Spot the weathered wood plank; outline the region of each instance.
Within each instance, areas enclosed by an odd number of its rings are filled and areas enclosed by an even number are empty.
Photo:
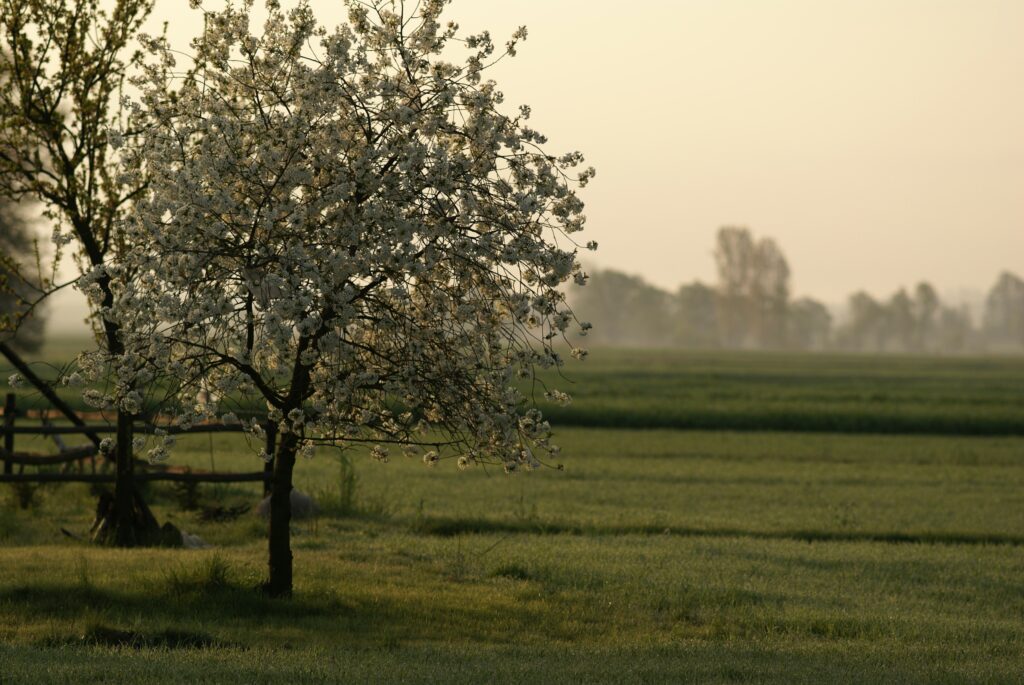
[[[135,474],[135,480],[140,481],[160,481],[222,483],[245,482],[263,482],[264,475],[262,471],[247,473],[179,473],[175,472],[141,473]],[[32,482],[37,483],[68,483],[72,482],[85,483],[113,483],[115,479],[115,474],[61,473],[39,473],[35,474],[0,474],[0,483]]]
[[[0,449],[0,458],[8,463],[35,466],[61,464],[76,461],[90,457],[97,453],[97,449],[92,445],[70,449],[55,455],[40,455],[16,452],[12,453]]]
[[[4,409],[4,426],[3,449],[6,454],[12,454],[14,450],[14,434],[13,429],[15,424],[16,412],[16,395],[13,393],[7,393]],[[5,459],[3,470],[4,475],[13,473],[13,462]]]
[[[106,433],[116,433],[116,426],[96,424],[86,426],[26,426],[14,427],[12,430],[14,434],[38,435]],[[176,426],[159,426],[147,425],[135,426],[134,433],[153,434],[159,429],[169,434],[234,433],[245,432],[241,425],[203,424],[186,429]]]

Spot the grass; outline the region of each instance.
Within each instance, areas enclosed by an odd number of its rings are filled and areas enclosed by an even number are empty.
[[[1011,681],[1019,672],[1024,641],[1019,593],[1020,554],[1015,548],[987,546],[966,553],[952,546],[767,541],[745,538],[659,539],[648,536],[547,537],[470,535],[452,539],[410,534],[375,526],[324,528],[325,549],[297,545],[298,597],[290,602],[268,602],[249,589],[260,575],[263,546],[253,542],[230,550],[230,562],[210,561],[223,553],[153,551],[141,554],[51,547],[17,548],[4,553],[5,568],[26,581],[0,591],[8,680],[40,682],[37,668],[81,682],[106,678],[112,665],[121,679],[251,682],[287,675],[346,680],[464,682],[531,679],[546,682],[585,679],[601,682],[765,680],[766,673],[786,682],[928,680],[936,682]],[[227,582],[216,568],[227,562]]]
[[[643,428],[750,430],[777,430],[807,432],[1024,435],[1024,357],[930,357],[818,354],[600,350],[582,364],[567,364],[564,381],[548,372],[540,380],[570,393],[575,399],[568,408],[541,404],[553,422],[562,425]]]
[[[771,353],[599,350],[583,363],[568,362],[564,379],[550,372],[541,375],[537,384],[523,387],[538,402],[552,422],[561,426],[717,430],[962,435],[1024,435],[1024,356],[952,357]],[[58,339],[33,357],[35,370],[44,378],[55,378],[56,370],[87,342]],[[544,384],[570,392],[575,400],[566,408],[543,401]],[[18,406],[29,409],[47,406],[45,400],[34,391],[19,392]],[[76,408],[86,410],[78,389],[60,388],[58,393]],[[6,379],[10,371],[0,357],[0,379]]]
[[[642,682],[847,681],[1012,682],[1024,667],[1024,602],[1020,580],[1024,565],[1024,439],[1000,437],[866,436],[566,429],[559,434],[567,453],[565,473],[552,470],[512,477],[476,469],[460,473],[450,461],[432,469],[399,458],[383,465],[358,452],[348,455],[359,482],[347,516],[329,509],[349,474],[326,452],[297,466],[298,487],[318,493],[326,515],[295,525],[296,599],[271,603],[253,591],[264,571],[263,523],[250,514],[228,523],[203,522],[197,513],[177,511],[172,488],[154,486],[149,494],[157,514],[218,545],[214,551],[96,549],[61,537],[60,526],[81,532],[87,524],[88,491],[83,485],[48,488],[32,513],[6,507],[0,526],[7,534],[0,560],[0,662],[8,664],[5,682],[104,681],[113,667],[122,680],[256,682],[280,679],[425,682]],[[203,488],[200,501],[230,505],[258,499],[258,485]],[[258,458],[215,435],[213,446],[219,468],[241,468]],[[175,460],[198,465],[209,459],[210,442],[196,435],[182,442]]]
[[[85,485],[44,486],[31,493],[29,509],[20,509],[17,492],[5,487],[0,504],[0,682],[610,682],[936,682],[1019,682],[1024,668],[1024,439],[1017,432],[1024,405],[1024,362],[1011,359],[948,359],[654,354],[641,360],[619,351],[577,367],[577,402],[567,409],[557,435],[566,469],[512,475],[477,467],[461,473],[449,459],[432,469],[398,456],[383,465],[361,451],[323,452],[296,467],[296,486],[317,497],[322,515],[293,525],[297,596],[290,601],[267,601],[254,590],[265,574],[265,523],[251,512],[222,522],[204,519],[202,506],[255,507],[261,485],[200,485],[196,511],[181,510],[179,493],[169,484],[149,484],[146,495],[157,516],[215,545],[211,550],[118,550],[97,548],[61,533],[85,534],[96,495]],[[263,467],[255,450],[234,434],[183,436],[172,463],[250,472]],[[693,429],[698,410],[716,413],[717,430]],[[18,450],[53,451],[43,440],[18,436]],[[787,430],[756,430],[773,411],[785,418]],[[884,427],[871,434],[848,422],[865,415]],[[625,428],[661,422],[691,430]]]
[[[345,455],[351,466],[342,469],[337,454],[325,451],[296,465],[295,486],[318,497],[328,515],[382,519],[433,533],[518,532],[591,534],[674,533],[678,535],[725,534],[769,538],[921,541],[1010,542],[1024,541],[1024,438],[1010,437],[867,436],[822,434],[646,431],[571,428],[557,432],[565,453],[565,471],[546,470],[509,477],[494,469],[476,468],[461,473],[449,459],[430,470],[417,460],[398,457],[383,465],[357,449]],[[85,532],[91,503],[86,485],[44,486],[35,498],[41,503],[34,512],[12,514],[20,520],[8,539],[25,542],[60,540],[60,527]],[[184,436],[175,449],[173,464],[209,469],[211,460],[218,470],[249,471],[262,467],[254,447],[247,448],[238,435]],[[148,497],[161,520],[167,516],[192,532],[221,543],[253,532],[255,517],[246,516],[231,524],[202,522],[196,512],[180,512],[178,495],[170,484],[151,484]],[[199,486],[199,504],[232,506],[256,502],[260,484]],[[358,492],[352,494],[351,469],[356,471]]]

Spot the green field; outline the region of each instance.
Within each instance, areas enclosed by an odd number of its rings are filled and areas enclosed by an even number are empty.
[[[566,381],[548,374],[540,380],[568,390],[576,400],[568,407],[548,407],[547,412],[555,422],[584,426],[873,433],[1024,435],[1024,361],[1019,357],[933,357],[714,352],[700,353],[601,350],[583,364],[567,364]]]
[[[264,571],[264,523],[250,512],[231,522],[209,522],[179,506],[186,493],[162,483],[147,491],[157,515],[214,544],[210,550],[114,550],[94,548],[60,533],[85,534],[94,500],[87,486],[48,486],[30,494],[31,508],[20,510],[8,485],[0,520],[0,683],[12,682],[468,682],[1020,682],[1024,672],[1024,408],[1024,359],[938,359],[613,352],[572,367],[577,397],[557,432],[567,467],[511,476],[477,467],[460,473],[449,460],[432,469],[400,456],[383,465],[356,451],[343,460],[329,450],[297,465],[297,487],[318,497],[321,516],[295,524],[296,598],[269,602],[253,592]],[[174,463],[221,470],[257,470],[263,464],[237,436],[183,438]],[[259,484],[199,487],[200,506],[255,504]],[[684,430],[697,406],[716,416],[715,430]],[[864,415],[879,423],[897,415],[909,424],[850,423]],[[828,433],[821,417],[838,423]]]
[[[981,435],[1024,435],[1024,357],[945,357],[768,353],[599,350],[581,364],[570,359],[563,370],[564,377],[548,372],[522,387],[557,425],[594,427],[912,434]],[[53,343],[36,357],[38,374],[49,379],[88,342],[70,340]],[[569,392],[575,400],[568,408],[544,403],[543,389],[549,385]],[[48,406],[36,393],[24,393],[18,404],[27,408]],[[60,393],[78,408],[85,409],[78,391],[61,387]],[[0,381],[12,371],[0,357]]]

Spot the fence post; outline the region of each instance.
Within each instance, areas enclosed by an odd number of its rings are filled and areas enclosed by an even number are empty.
[[[3,448],[7,456],[13,456],[15,436],[13,430],[15,420],[16,408],[16,395],[13,393],[7,393],[4,410],[4,431]],[[3,473],[8,474],[13,473],[13,463],[9,460],[5,458]]]
[[[268,421],[266,427],[266,444],[265,449],[268,456],[264,469],[264,496],[270,495],[272,488],[272,483],[277,427],[277,423],[273,421]]]

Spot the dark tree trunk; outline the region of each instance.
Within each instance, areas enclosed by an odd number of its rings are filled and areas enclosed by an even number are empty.
[[[134,475],[133,427],[135,416],[118,408],[116,419],[115,470],[114,494],[112,500],[108,502],[102,520],[98,517],[94,525],[94,541],[103,542],[120,547],[130,547],[168,544],[168,536],[162,535],[160,527],[136,486]],[[103,319],[103,330],[107,351],[112,359],[124,352],[124,346],[119,335],[119,325],[109,320]],[[104,292],[103,307],[110,307],[114,303],[108,275],[98,281]],[[104,505],[101,499],[100,508]]]
[[[142,503],[142,498],[136,489],[134,480],[133,427],[134,417],[119,408],[117,415],[117,437],[115,447],[115,462],[116,470],[113,506],[108,523],[108,541],[120,547],[132,547],[148,543],[153,531],[146,529],[145,521],[153,518],[143,503],[141,512],[136,506],[136,502]],[[119,335],[119,326],[111,320],[103,319],[103,330],[109,355],[114,358],[125,350]],[[108,307],[114,303],[108,275],[99,280],[104,293],[103,306]]]
[[[286,597],[292,595],[293,583],[293,560],[290,544],[290,534],[292,478],[298,444],[298,438],[295,433],[289,432],[282,435],[274,460],[272,488],[270,498],[269,559],[269,580],[264,586],[265,593],[271,597]]]
[[[114,501],[115,533],[112,540],[118,547],[133,547],[145,542],[145,531],[139,529],[139,518],[136,514],[135,507],[136,492],[135,490],[133,452],[132,446],[133,436],[133,417],[120,410],[117,415],[116,466]]]

